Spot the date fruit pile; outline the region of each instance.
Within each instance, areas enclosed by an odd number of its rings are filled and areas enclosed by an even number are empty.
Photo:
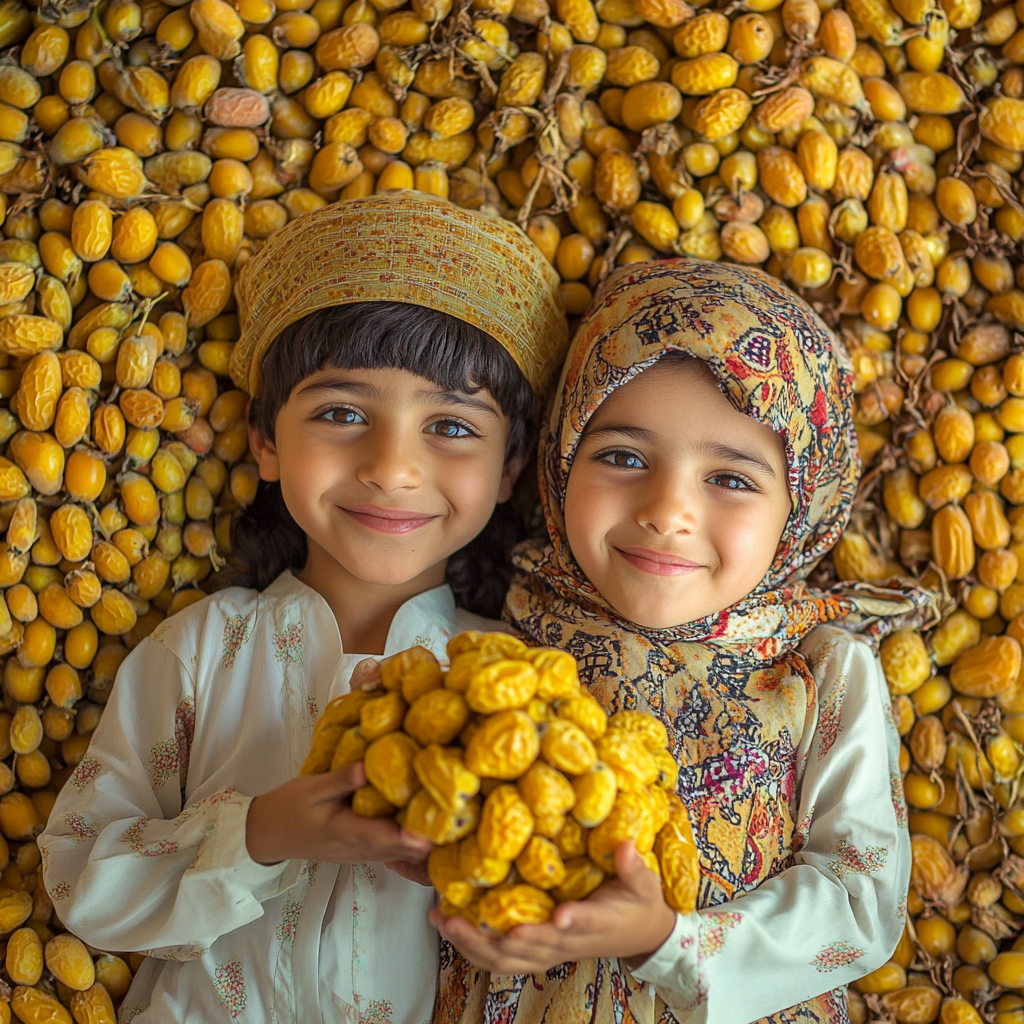
[[[915,860],[905,937],[890,963],[856,985],[851,1017],[909,1024],[1024,1024],[1024,681],[1020,681],[1024,600],[1024,1],[985,0],[127,0],[0,0],[0,768],[0,1019],[108,1022],[140,957],[88,951],[95,973],[65,971],[49,943],[70,943],[40,883],[36,835],[88,746],[121,661],[162,619],[202,597],[230,558],[230,518],[253,498],[258,474],[246,450],[245,399],[226,374],[238,327],[232,284],[252,251],[289,221],[325,204],[402,186],[519,222],[558,271],[569,316],[580,314],[613,266],[675,255],[759,265],[805,296],[845,340],[856,365],[856,415],[865,476],[853,522],[824,571],[826,579],[879,581],[910,575],[945,595],[946,617],[934,630],[893,636],[882,651],[900,730]],[[452,828],[465,806],[418,819],[428,802],[402,809],[424,828]]]
[[[675,791],[678,767],[667,749],[667,731],[657,718],[635,711],[622,711],[610,717],[580,685],[572,656],[551,648],[529,648],[509,634],[468,632],[457,635],[446,645],[451,667],[444,671],[432,653],[419,645],[380,662],[380,688],[356,690],[332,701],[318,720],[303,775],[364,763],[368,782],[351,797],[354,813],[368,817],[394,816],[404,828],[435,843],[427,864],[443,910],[500,934],[517,925],[548,920],[557,903],[585,898],[615,873],[615,851],[621,843],[631,840],[648,867],[660,876],[667,903],[686,914],[695,908],[699,870],[688,813]]]

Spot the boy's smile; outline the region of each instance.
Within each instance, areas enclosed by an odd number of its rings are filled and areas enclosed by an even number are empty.
[[[342,507],[354,520],[369,528],[384,533],[406,533],[418,529],[437,518],[437,516],[417,513],[409,510],[387,508],[372,504],[360,506]]]
[[[396,602],[444,583],[448,557],[473,539],[488,522],[496,503],[508,499],[519,467],[505,462],[510,423],[487,390],[469,394],[447,392],[430,381],[403,369],[326,369],[300,382],[277,415],[273,442],[252,431],[252,446],[264,480],[279,480],[288,510],[307,537],[308,559],[299,576],[326,596],[346,589],[349,600],[366,600],[366,588],[385,588]]]
[[[782,437],[733,407],[704,365],[692,359],[673,357],[662,361],[610,394],[589,422],[573,459],[566,490],[565,525],[572,552],[586,576],[618,614],[635,623],[656,629],[688,623],[730,607],[755,589],[772,564],[791,507]]]

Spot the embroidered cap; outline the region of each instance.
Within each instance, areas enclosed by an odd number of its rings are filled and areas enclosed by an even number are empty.
[[[284,328],[313,312],[327,307],[372,301],[406,302],[444,312],[486,331],[510,353],[538,395],[545,395],[553,384],[568,345],[568,330],[556,272],[528,237],[516,225],[459,207],[446,200],[414,191],[398,190],[335,203],[296,219],[272,236],[244,266],[237,287],[241,336],[233,352],[230,369],[234,383],[254,396],[260,392],[262,362],[272,343]]]

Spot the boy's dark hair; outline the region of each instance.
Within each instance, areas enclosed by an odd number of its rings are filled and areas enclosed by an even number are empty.
[[[469,393],[487,389],[511,423],[506,461],[526,455],[536,402],[531,386],[508,352],[487,333],[453,316],[421,306],[390,302],[369,302],[330,307],[312,313],[286,328],[275,340],[263,365],[263,391],[250,406],[249,422],[266,437],[273,440],[276,417],[298,383],[325,368],[369,369],[394,368],[408,370],[447,390]],[[238,583],[264,590],[283,570],[302,568],[307,556],[306,537],[285,506],[280,484],[260,481],[254,502],[235,519],[232,528],[232,550],[248,569],[235,578]],[[512,547],[527,534],[520,514],[510,502],[499,505],[482,533],[448,560],[447,576],[460,606],[476,613],[496,618],[500,612],[510,576],[509,558]]]

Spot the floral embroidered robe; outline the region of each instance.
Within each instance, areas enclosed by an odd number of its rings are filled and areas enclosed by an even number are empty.
[[[637,707],[664,720],[680,769],[679,792],[689,809],[702,860],[697,913],[679,916],[671,937],[640,969],[631,972],[617,960],[584,961],[555,968],[542,977],[495,977],[474,969],[446,945],[442,953],[442,978],[435,1024],[743,1024],[760,1019],[771,1024],[845,1024],[847,1020],[845,985],[886,962],[902,935],[911,860],[898,760],[899,744],[883,674],[868,644],[835,627],[818,627],[799,646],[812,677],[752,671],[730,654],[713,658],[713,670],[687,692],[670,692],[662,681],[672,671],[651,652],[647,675],[624,684],[612,669],[617,656],[580,632],[574,637],[550,638],[578,658],[583,679],[608,712]]]
[[[437,932],[425,921],[434,893],[375,864],[344,865],[299,861],[264,867],[247,856],[244,826],[250,799],[295,777],[310,744],[314,720],[330,699],[347,691],[352,668],[363,656],[343,654],[335,616],[320,595],[287,572],[264,591],[226,589],[165,621],[126,658],[88,753],[61,793],[40,843],[44,858],[44,881],[60,918],[70,930],[97,948],[148,953],[121,1008],[121,1022],[182,1022],[422,1024],[431,1018],[438,970]],[[420,643],[443,657],[448,637],[467,628],[504,628],[457,609],[448,586],[418,595],[400,608],[387,635],[386,655]]]

